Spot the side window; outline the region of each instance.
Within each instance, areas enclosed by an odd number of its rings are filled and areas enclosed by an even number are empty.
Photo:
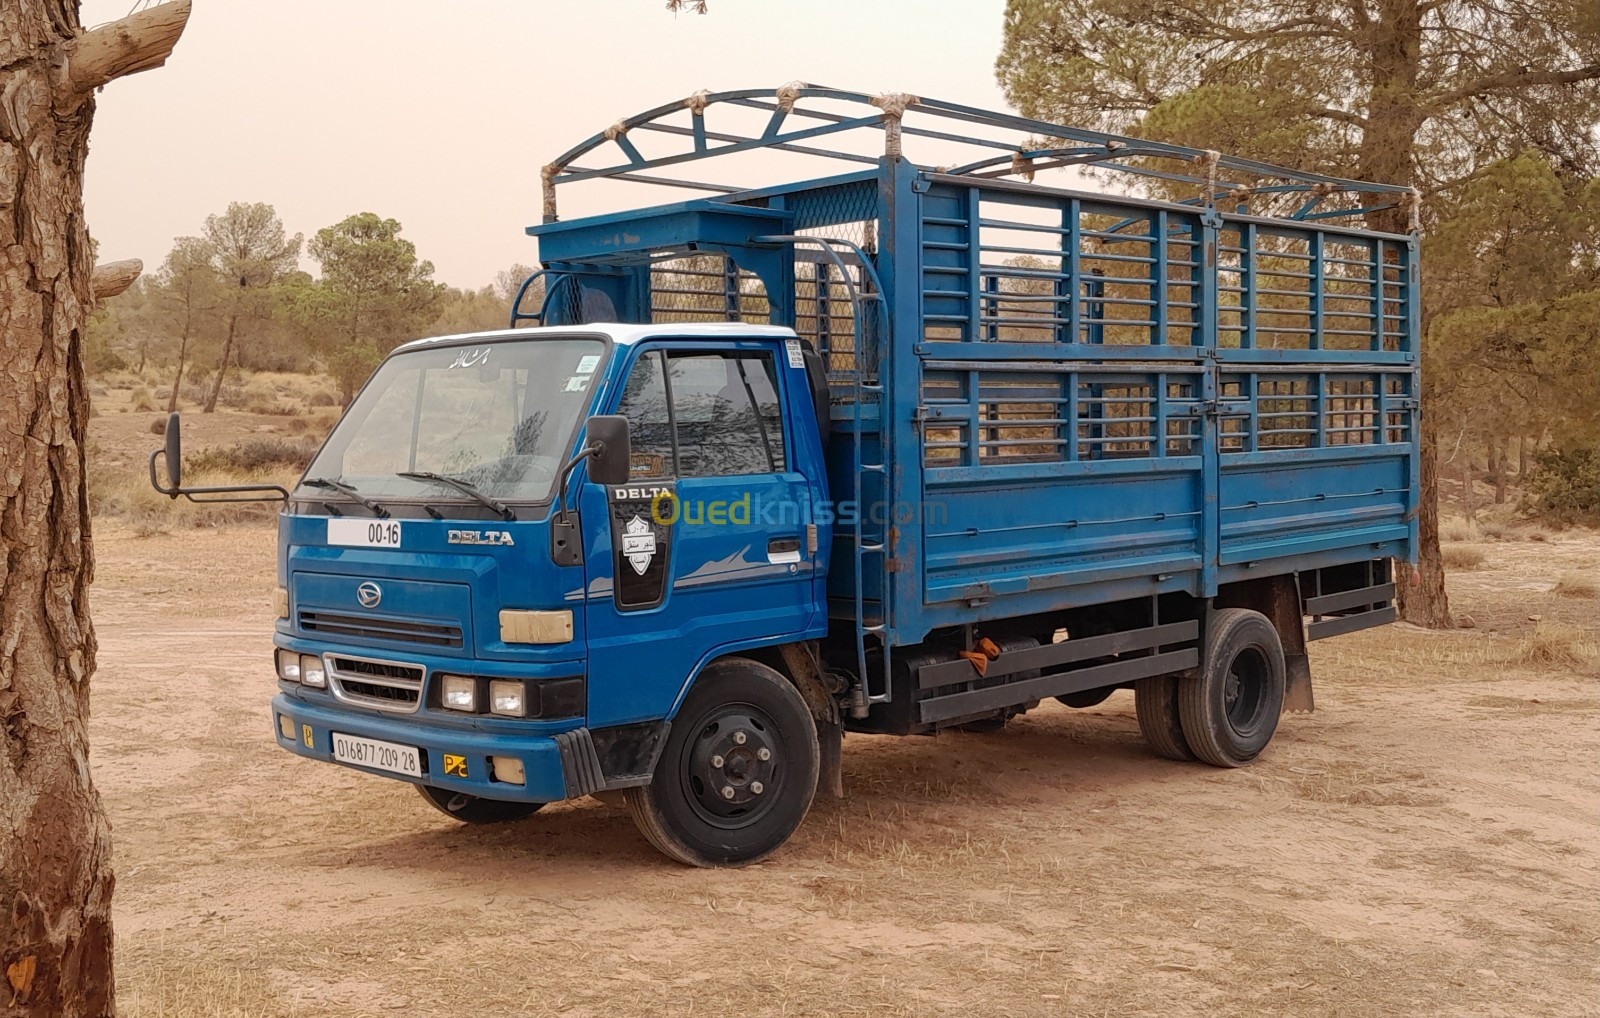
[[[661,353],[651,352],[641,357],[632,370],[618,406],[618,413],[630,419],[631,443],[630,475],[635,478],[664,478],[675,474],[671,422]]]
[[[776,380],[770,357],[760,354],[683,354],[668,358],[672,413],[676,428],[679,476],[717,476],[778,472],[787,468]]]

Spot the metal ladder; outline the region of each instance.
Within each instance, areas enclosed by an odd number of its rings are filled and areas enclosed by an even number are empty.
[[[886,518],[883,532],[877,541],[869,541],[865,532],[864,481],[868,475],[881,476],[883,492],[888,491],[888,470],[882,456],[885,421],[881,364],[882,351],[889,339],[889,316],[880,281],[864,249],[847,240],[796,235],[781,235],[756,238],[757,243],[809,244],[820,249],[839,274],[848,291],[853,310],[855,369],[852,373],[852,392],[855,414],[852,455],[853,480],[857,504],[853,522],[853,586],[854,636],[859,682],[850,692],[848,711],[853,718],[865,718],[872,704],[888,702],[892,697],[891,672],[891,648],[887,630],[890,591],[888,561],[890,553],[887,538],[891,520]],[[868,556],[876,558],[882,593],[878,622],[869,622],[863,584]],[[879,322],[878,339],[879,367],[873,382],[867,382],[863,359],[867,351],[866,328],[868,304]],[[878,410],[879,455],[877,461],[867,461],[864,446],[864,409],[869,396]],[[880,691],[873,692],[867,666],[869,638],[877,640],[881,666]],[[826,273],[819,273],[817,305],[819,338],[823,333],[823,317],[826,307]],[[853,254],[861,268],[866,289],[858,287],[839,252]]]

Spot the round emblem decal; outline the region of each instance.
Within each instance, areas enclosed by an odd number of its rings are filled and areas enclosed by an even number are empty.
[[[382,594],[381,588],[375,582],[367,581],[359,585],[356,592],[357,598],[361,606],[367,608],[374,608],[381,602]]]

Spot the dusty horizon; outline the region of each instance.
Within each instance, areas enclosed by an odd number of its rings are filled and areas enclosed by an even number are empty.
[[[539,219],[538,166],[619,118],[697,91],[772,86],[796,79],[873,92],[900,90],[993,108],[1006,108],[991,68],[1000,47],[1003,0],[931,0],[870,4],[817,0],[800,9],[779,4],[713,0],[710,15],[671,14],[659,0],[589,0],[581,5],[486,0],[442,9],[416,0],[348,0],[336,5],[300,0],[217,3],[200,0],[181,44],[161,72],[135,76],[100,94],[86,177],[86,214],[102,260],[138,257],[154,272],[178,236],[193,235],[232,200],[272,203],[290,232],[309,235],[358,211],[396,218],[443,283],[478,289],[510,264],[535,262],[538,249],[522,230]],[[647,188],[634,198],[622,187],[562,192],[564,217],[696,196]],[[128,14],[131,0],[84,0],[82,21],[94,25]],[[605,23],[608,52],[596,53],[595,21]]]

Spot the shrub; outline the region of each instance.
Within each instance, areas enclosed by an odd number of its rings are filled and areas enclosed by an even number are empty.
[[[1485,561],[1485,554],[1482,549],[1471,545],[1452,544],[1441,547],[1442,562],[1447,570],[1470,571],[1478,569]]]
[[[1554,448],[1538,452],[1528,485],[1534,499],[1535,510],[1541,514],[1568,519],[1600,519],[1600,449],[1566,449]]]
[[[1473,536],[1471,525],[1464,520],[1453,519],[1440,524],[1440,536],[1442,541],[1449,542],[1459,542],[1470,541]]]
[[[1565,596],[1579,598],[1594,598],[1600,595],[1600,583],[1591,573],[1570,572],[1560,575],[1553,589],[1555,593]]]
[[[308,439],[267,438],[250,440],[227,447],[203,449],[185,465],[186,471],[252,472],[267,470],[288,470],[303,471],[309,464],[317,449],[317,443]]]
[[[132,390],[130,397],[132,409],[136,411],[152,411],[158,408],[149,389],[141,385]]]

